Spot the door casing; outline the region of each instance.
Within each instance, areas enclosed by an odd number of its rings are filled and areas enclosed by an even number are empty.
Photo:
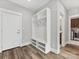
[[[13,11],[1,8],[0,9],[0,14],[3,12],[5,12],[15,14],[21,16],[21,31],[22,31],[22,14],[18,12]],[[0,48],[0,52],[4,51],[3,50],[3,46],[2,48],[3,45],[2,40],[2,36],[1,34],[0,41],[1,41]],[[1,23],[0,21],[1,25],[1,29],[0,31],[2,34],[2,22]],[[21,46],[22,45],[22,41],[21,39],[21,44],[18,46]],[[0,17],[1,22],[2,21],[2,20],[1,21],[2,17]],[[22,32],[21,32],[21,36],[22,36]],[[22,37],[20,38],[22,39]],[[0,15],[1,16],[3,15]]]

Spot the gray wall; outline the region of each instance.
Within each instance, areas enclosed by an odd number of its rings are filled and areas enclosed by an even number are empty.
[[[65,22],[65,43],[67,44],[69,40],[69,21],[68,14],[68,10],[66,8],[66,14],[65,19],[66,17]]]
[[[51,50],[56,53],[58,48],[57,47],[57,0],[53,0],[50,2],[49,3],[46,7],[47,7],[51,9]]]
[[[51,9],[51,50],[56,53],[59,53],[59,48],[58,47],[59,46],[59,42],[58,42],[59,40],[57,38],[58,37],[58,32],[57,31],[58,31],[58,25],[57,24],[58,23],[58,19],[60,18],[58,17],[58,11],[59,9],[58,8],[59,5],[58,4],[59,1],[58,0],[53,0],[46,7],[50,8]],[[65,29],[64,32],[65,32],[65,42],[69,41],[67,40],[68,39],[68,29],[67,28],[68,28],[68,19],[67,19],[67,11],[62,4],[60,3],[60,7],[62,8],[60,10],[62,10],[62,12],[64,16],[65,24],[64,26],[65,26]],[[67,29],[67,30],[66,29]]]
[[[56,53],[58,48],[57,47],[58,43],[57,45],[57,0],[51,0],[47,5],[41,8],[42,9],[46,8],[50,8],[51,12],[51,50]],[[38,13],[40,11],[39,9]]]
[[[79,14],[79,7],[74,7],[76,8],[72,8],[68,10],[68,12],[69,16],[70,16],[74,15]]]
[[[58,46],[57,39],[57,0],[51,0],[47,5],[41,8],[42,9],[46,8],[50,8],[51,12],[51,50],[55,53],[57,53],[57,48],[58,50],[57,46],[58,48],[57,44]],[[39,9],[38,13],[40,11]]]
[[[79,7],[75,7],[68,10],[68,20],[69,20],[69,17],[74,15],[79,15]],[[68,34],[70,34],[68,29]],[[69,27],[68,28],[69,29]],[[69,21],[68,21],[69,22]],[[71,37],[70,37],[71,38]],[[70,40],[70,39],[69,40]]]
[[[52,2],[47,5],[47,7],[51,9],[51,48],[53,52],[56,50],[57,50],[57,2],[58,1],[54,0]]]
[[[23,14],[23,29],[24,27],[23,36],[23,43],[26,43],[30,41],[32,32],[31,28],[32,28],[31,22],[32,20],[32,12],[29,10],[18,5],[5,0],[0,0],[0,8],[3,8],[8,9],[14,11],[19,12]]]
[[[58,11],[63,15],[63,17],[64,27],[63,25],[64,31],[63,29],[64,33],[64,40],[65,40],[64,44],[66,44],[68,41],[69,38],[68,29],[69,31],[68,26],[69,28],[68,21],[68,11],[67,10],[61,2],[60,3],[58,6],[60,6]],[[59,10],[60,10],[61,11],[59,11]],[[59,17],[58,16],[58,18],[59,18]]]

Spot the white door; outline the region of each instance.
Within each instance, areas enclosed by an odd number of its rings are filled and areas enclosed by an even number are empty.
[[[3,29],[2,37],[4,37],[2,39],[3,45],[2,49],[3,47],[3,50],[10,49],[15,47],[20,46],[20,45],[22,42],[22,19],[21,15],[16,14],[12,13],[3,12],[2,15],[2,21],[3,25],[2,23]]]

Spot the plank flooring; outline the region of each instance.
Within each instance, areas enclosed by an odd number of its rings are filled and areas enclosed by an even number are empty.
[[[79,59],[79,47],[77,47],[73,45],[67,45],[66,47],[62,48],[61,49],[61,53],[57,55],[51,52],[47,54],[47,55],[43,53],[31,45],[27,46],[21,47],[19,47],[5,51],[2,52],[2,54],[0,54],[0,59]]]

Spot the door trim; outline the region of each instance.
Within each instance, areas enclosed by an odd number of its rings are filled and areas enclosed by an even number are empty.
[[[79,14],[77,14],[69,16],[69,38],[67,43],[70,43],[72,41],[71,38],[71,18],[75,18],[79,17]]]
[[[2,8],[0,8],[1,16],[2,16],[2,12],[6,12],[14,14],[21,16],[22,19],[23,19],[23,14],[19,12],[13,11],[8,9]],[[1,34],[1,40],[2,38],[1,43],[1,47],[0,54],[3,50],[3,46],[2,48],[3,44],[2,46],[2,39],[3,41],[2,36]],[[23,20],[20,20],[22,21],[22,28],[23,26]],[[22,42],[20,45],[21,46],[23,42],[23,39]],[[1,31],[2,33],[2,29],[1,27]],[[2,22],[1,25],[2,27]],[[2,21],[2,17],[1,18]],[[22,29],[22,31],[23,31],[23,30]],[[23,32],[22,33],[23,35]]]
[[[24,15],[22,13],[14,11],[8,9],[2,8],[0,8],[0,11],[6,12],[13,13],[17,15]]]

